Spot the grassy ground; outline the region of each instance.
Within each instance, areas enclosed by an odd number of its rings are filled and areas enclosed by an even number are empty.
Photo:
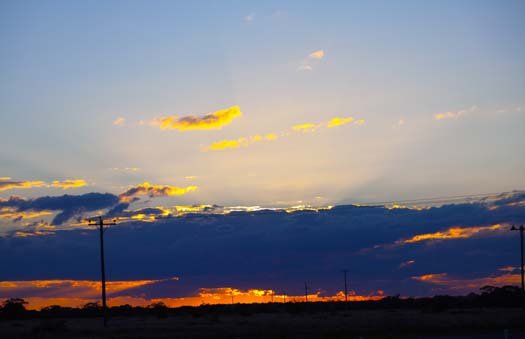
[[[284,313],[243,315],[233,314],[201,314],[170,316],[166,318],[146,317],[123,317],[110,319],[108,329],[103,329],[101,319],[93,318],[6,320],[0,322],[0,338],[172,338],[333,338],[437,338],[504,338],[504,330],[509,329],[509,339],[525,338],[525,312],[519,309],[471,309],[429,313],[416,310],[360,310],[294,314]]]

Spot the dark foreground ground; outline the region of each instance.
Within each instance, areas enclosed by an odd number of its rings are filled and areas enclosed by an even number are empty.
[[[505,331],[508,339],[525,338],[525,312],[519,308],[452,309],[436,312],[397,309],[387,310],[339,310],[335,312],[305,312],[294,314],[282,312],[270,313],[223,314],[205,313],[132,317],[112,317],[109,322],[109,328],[103,329],[101,318],[40,318],[0,321],[0,338],[176,338],[339,338],[443,338],[457,339],[478,338],[482,339],[497,338],[505,338]]]

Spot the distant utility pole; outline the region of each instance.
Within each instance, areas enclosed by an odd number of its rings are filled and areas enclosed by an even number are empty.
[[[511,230],[514,231],[520,231],[520,242],[521,262],[521,286],[523,297],[523,306],[525,309],[525,292],[524,271],[524,251],[523,234],[525,229],[524,225],[517,227],[513,225],[512,224]]]
[[[308,302],[308,289],[307,282],[304,283],[305,291],[305,302]]]
[[[287,294],[283,293],[283,303],[287,302],[286,301],[286,295]]]
[[[272,289],[271,294],[271,303],[275,302],[274,301],[274,292]]]
[[[348,270],[344,269],[346,270],[343,270],[344,274],[344,286],[345,302],[349,301],[348,300],[348,296],[347,283],[347,274]]]
[[[104,327],[107,327],[107,314],[106,291],[105,270],[104,247],[104,240],[103,235],[105,231],[104,226],[116,225],[115,219],[110,222],[105,222],[101,216],[92,219],[88,219],[89,225],[98,226],[100,235],[100,248],[101,270],[101,274],[102,296],[103,318]]]

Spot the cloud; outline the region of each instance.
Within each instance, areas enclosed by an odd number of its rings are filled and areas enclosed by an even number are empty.
[[[43,181],[0,181],[0,191],[6,190],[17,189],[45,188],[53,187],[65,189],[82,187],[87,186],[87,182],[82,179],[65,179],[67,180],[60,181],[56,180],[51,183],[47,183]]]
[[[337,118],[337,117],[332,119],[327,123],[327,127],[330,128],[346,124],[350,123],[355,119],[351,117],[345,118]]]
[[[47,196],[34,199],[26,199],[14,197],[4,201],[0,201],[0,208],[12,208],[15,212],[38,211],[61,211],[52,219],[52,225],[60,225],[75,216],[82,215],[87,212],[97,211],[102,209],[109,208],[119,203],[118,197],[109,193],[89,193],[81,195],[66,195],[54,197]]]
[[[219,129],[229,124],[236,118],[241,116],[242,114],[238,106],[232,106],[231,108],[218,111],[201,116],[192,116],[176,117],[172,116],[168,117],[158,118],[153,121],[153,125],[157,125],[162,129],[174,129],[182,131],[195,130],[202,130]]]
[[[0,191],[15,189],[27,189],[44,187],[48,187],[48,185],[43,181],[3,181],[1,182],[0,183]]]
[[[251,145],[266,141],[273,141],[279,138],[278,134],[274,133],[269,133],[263,136],[261,135],[256,135],[234,139],[228,139],[217,141],[208,146],[203,147],[201,151],[220,151],[228,149],[237,149],[251,146]],[[323,128],[332,128],[351,123],[353,122],[356,125],[361,125],[365,123],[364,119],[355,120],[351,117],[342,118],[334,117],[326,123],[315,124],[313,123],[305,123],[292,126],[291,131],[299,133],[307,133],[316,131]],[[281,133],[281,137],[289,136],[289,132]]]
[[[111,168],[109,169],[115,171],[132,172],[136,172],[140,171],[140,168],[136,167],[126,167],[122,168],[116,167]]]
[[[277,139],[278,137],[275,133],[270,133],[264,136],[259,135],[255,135],[247,137],[243,137],[236,139],[228,139],[215,142],[208,146],[203,149],[206,151],[218,151],[228,149],[234,149],[242,147],[247,147],[256,143],[267,141],[272,141]]]
[[[295,131],[307,132],[311,132],[318,128],[318,125],[317,125],[310,123],[303,123],[305,124],[300,124],[292,126],[292,130]]]
[[[118,126],[124,126],[126,120],[125,119],[125,118],[118,116],[120,117],[118,117],[113,121],[113,125]]]
[[[7,176],[2,176],[4,177],[0,177],[0,181],[5,181],[12,180],[12,178]]]
[[[66,179],[68,180],[58,181],[53,181],[51,185],[53,187],[65,189],[74,188],[84,187],[87,186],[87,182],[85,180],[81,179]]]
[[[434,120],[456,119],[464,115],[474,112],[478,110],[478,106],[473,106],[468,109],[461,110],[457,111],[454,111],[442,112],[434,114]]]
[[[120,200],[124,202],[128,202],[132,200],[132,198],[137,196],[144,195],[151,197],[170,196],[183,195],[193,191],[197,190],[197,186],[178,187],[174,186],[164,185],[153,185],[147,182],[145,182],[127,190],[119,195]]]
[[[299,66],[297,70],[300,71],[312,71],[314,66],[318,63],[323,59],[325,55],[325,51],[321,49],[313,52],[309,54],[305,60],[304,59],[300,66]]]
[[[137,287],[132,294],[129,289],[113,296],[134,296],[146,294],[146,298],[197,296],[200,288],[227,287],[245,292],[251,290],[273,290],[277,293],[298,296],[304,291],[300,283],[307,279],[312,291],[323,290],[323,296],[335,296],[341,289],[341,268],[348,268],[357,295],[368,296],[371,291],[384,290],[386,294],[417,295],[421,296],[459,291],[454,284],[435,284],[446,279],[468,282],[469,291],[475,291],[489,280],[478,280],[484,277],[495,277],[514,272],[500,271],[502,267],[515,266],[519,245],[515,232],[481,231],[474,236],[442,241],[420,241],[391,248],[378,248],[371,251],[361,251],[378,243],[395,243],[400,239],[410,239],[423,234],[445,233],[455,227],[476,229],[479,225],[518,224],[525,222],[525,206],[504,204],[494,211],[488,208],[495,203],[475,201],[420,209],[346,205],[321,209],[309,208],[277,209],[261,206],[235,207],[205,206],[147,207],[130,211],[116,196],[99,194],[92,196],[47,197],[31,200],[16,198],[0,202],[0,207],[26,211],[41,210],[56,211],[64,208],[66,215],[74,216],[116,208],[125,220],[107,231],[107,258],[111,258],[112,280],[153,280],[175,276],[182,278],[175,286],[164,283]],[[47,229],[43,226],[39,228],[19,228],[24,236],[7,235],[0,237],[0,257],[3,263],[0,280],[37,280],[43,277],[88,280],[98,280],[98,265],[93,260],[99,240],[98,231],[84,226]],[[418,280],[411,277],[443,273],[447,275]],[[509,202],[510,196],[504,194],[504,200]],[[399,263],[406,263],[402,270]]]
[[[436,274],[427,274],[419,276],[413,276],[412,279],[426,283],[445,286],[452,290],[467,291],[478,289],[484,286],[496,286],[498,287],[508,285],[516,285],[520,282],[521,274],[511,274],[495,275],[483,277],[469,278],[452,277],[447,273],[438,273]]]
[[[414,235],[414,236],[401,242],[405,243],[414,243],[423,241],[436,240],[444,240],[453,239],[468,238],[483,232],[492,232],[501,230],[503,227],[503,225],[499,224],[489,226],[469,227],[463,228],[457,227],[453,227],[447,230],[442,232],[438,232],[423,234]]]
[[[255,15],[256,14],[252,13],[248,15],[243,18],[243,21],[248,24],[253,22]]]
[[[325,54],[324,50],[317,50],[309,54],[308,58],[312,59],[316,59],[319,60],[324,58]]]

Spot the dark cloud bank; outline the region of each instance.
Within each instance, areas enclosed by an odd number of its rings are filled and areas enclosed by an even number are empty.
[[[178,276],[180,281],[167,280],[150,286],[138,288],[137,293],[150,297],[177,297],[193,293],[200,287],[225,287],[272,289],[291,294],[301,295],[304,281],[308,281],[312,291],[319,289],[331,294],[342,289],[342,269],[348,269],[351,288],[361,294],[380,289],[389,294],[424,295],[439,293],[435,285],[415,280],[414,276],[442,273],[461,279],[472,279],[500,274],[498,268],[519,265],[519,235],[508,230],[507,224],[525,223],[525,194],[517,193],[495,201],[455,204],[419,210],[405,208],[389,209],[382,206],[369,207],[349,205],[335,207],[331,210],[286,212],[282,211],[237,212],[226,214],[188,214],[177,218],[159,219],[152,223],[132,222],[114,226],[106,232],[107,277],[112,280],[161,279]],[[99,279],[99,247],[97,230],[58,230],[52,235],[27,237],[6,236],[0,238],[0,280],[73,279]],[[52,222],[57,224],[83,211],[93,211],[103,208],[111,209],[112,216],[123,212],[129,206],[119,204],[118,197],[110,194],[91,193],[80,196],[45,197],[32,200],[13,199],[0,202],[0,207],[10,207],[22,210],[37,209],[62,210]],[[495,224],[505,224],[500,231],[482,232],[468,238],[427,241],[405,244],[398,242],[416,235],[444,231],[455,226],[464,227],[488,226]],[[411,265],[401,264],[412,260]]]

